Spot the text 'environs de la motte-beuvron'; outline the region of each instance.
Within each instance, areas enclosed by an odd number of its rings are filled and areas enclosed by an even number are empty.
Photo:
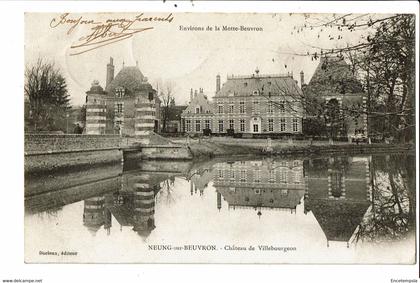
[[[252,27],[240,25],[241,26],[228,26],[224,25],[220,26],[187,26],[179,25],[179,30],[182,31],[214,31],[219,32],[217,31],[232,32],[244,31],[253,32],[258,32],[263,31],[263,27]]]

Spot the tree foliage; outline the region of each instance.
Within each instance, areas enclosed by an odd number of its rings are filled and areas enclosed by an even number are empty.
[[[24,119],[29,120],[29,124],[33,130],[37,131],[44,130],[50,131],[53,130],[66,130],[66,117],[67,111],[70,107],[69,98],[66,82],[59,69],[55,67],[53,63],[44,61],[40,58],[34,65],[25,67],[25,82],[24,91],[29,101],[29,116]]]
[[[372,159],[371,168],[372,203],[370,212],[364,218],[355,236],[355,241],[393,241],[409,238],[415,231],[415,214],[416,201],[415,170],[415,155],[400,156],[392,156],[377,156]]]
[[[367,99],[367,108],[350,108],[343,106],[343,113],[367,113],[369,121],[371,134],[379,133],[384,136],[393,137],[403,141],[413,140],[415,127],[415,111],[414,107],[415,83],[415,15],[405,14],[388,15],[366,14],[356,15],[352,14],[334,15],[320,16],[307,15],[303,25],[294,27],[293,33],[302,33],[308,29],[319,39],[326,37],[332,42],[336,44],[335,48],[309,45],[306,53],[297,53],[295,55],[310,56],[312,60],[317,60],[322,57],[343,59],[350,63],[350,70],[359,80]],[[358,42],[349,42],[346,38],[358,38]],[[343,83],[343,87],[349,87],[350,82]]]

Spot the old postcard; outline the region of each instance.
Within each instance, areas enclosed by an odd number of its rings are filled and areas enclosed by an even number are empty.
[[[24,17],[25,65],[24,80],[25,126],[24,241],[25,263],[264,263],[287,264],[416,264],[416,143],[415,88],[416,20],[414,14],[220,13],[146,12],[118,13],[61,13],[26,13]]]

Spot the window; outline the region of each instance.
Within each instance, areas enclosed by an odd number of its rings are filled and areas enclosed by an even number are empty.
[[[286,183],[287,177],[286,171],[283,169],[281,169],[280,172],[280,182],[282,183]]]
[[[261,177],[260,170],[255,170],[254,173],[254,182],[257,183],[261,182]]]
[[[341,172],[330,172],[328,178],[329,176],[329,180],[331,183],[331,193],[333,197],[338,198],[342,196],[343,186],[343,176]]]
[[[228,112],[229,113],[234,113],[234,105],[229,105]]]
[[[224,128],[224,124],[223,120],[219,120],[219,132],[223,132]]]
[[[299,182],[300,184],[300,178],[301,180],[300,176],[301,176],[299,172],[294,172],[294,183],[298,184]]]
[[[258,113],[259,111],[259,101],[255,100],[254,102],[253,100],[253,113]]]
[[[234,128],[234,120],[229,120],[229,129],[233,130]]]
[[[279,102],[279,108],[281,113],[284,113],[285,111],[285,100],[284,102],[283,100]]]
[[[285,118],[280,118],[280,132],[284,132],[286,129],[286,123]]]
[[[246,170],[241,170],[240,175],[240,182],[241,182],[245,183],[246,181]]]
[[[201,130],[201,121],[200,120],[196,120],[196,132],[200,132]]]
[[[186,120],[186,131],[189,132],[191,131],[191,121],[190,120]]]
[[[242,119],[240,121],[240,130],[241,132],[245,132],[245,121],[246,120]]]
[[[221,179],[223,178],[223,171],[220,169],[218,169],[218,178]]]
[[[210,129],[210,120],[205,120],[205,129]]]
[[[258,124],[254,124],[253,127],[254,133],[257,133],[259,131],[258,126]]]
[[[271,118],[269,118],[268,121],[268,130],[269,132],[273,132],[274,128],[274,120]]]
[[[259,90],[258,92],[257,90],[253,92],[253,95],[258,95],[259,94]]]
[[[274,112],[274,107],[272,102],[270,102],[272,101],[268,102],[268,112],[269,114],[273,114]]]
[[[275,183],[275,171],[273,170],[269,170],[269,183]]]
[[[200,112],[200,108],[198,107],[196,107],[195,112],[197,114],[201,113]]]
[[[223,113],[223,105],[218,105],[218,112],[219,114]]]
[[[293,131],[296,132],[298,131],[298,118],[294,118],[293,117],[292,122]]]
[[[245,113],[245,102],[244,101],[240,101],[240,113]]]
[[[118,98],[122,98],[123,97],[125,93],[125,89],[121,87],[119,87],[115,89],[115,93]]]
[[[231,176],[230,177],[231,181],[234,181],[235,179],[235,172],[233,169],[231,172],[230,170]]]
[[[123,111],[123,104],[121,103],[117,103],[117,113],[122,113]]]
[[[271,85],[272,84],[270,80],[268,83],[268,85]]]
[[[246,81],[244,84],[244,87],[247,87],[248,85],[248,83]]]

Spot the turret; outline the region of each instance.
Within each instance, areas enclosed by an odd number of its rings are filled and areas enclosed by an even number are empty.
[[[301,88],[304,84],[304,74],[303,69],[300,73],[300,80]]]

